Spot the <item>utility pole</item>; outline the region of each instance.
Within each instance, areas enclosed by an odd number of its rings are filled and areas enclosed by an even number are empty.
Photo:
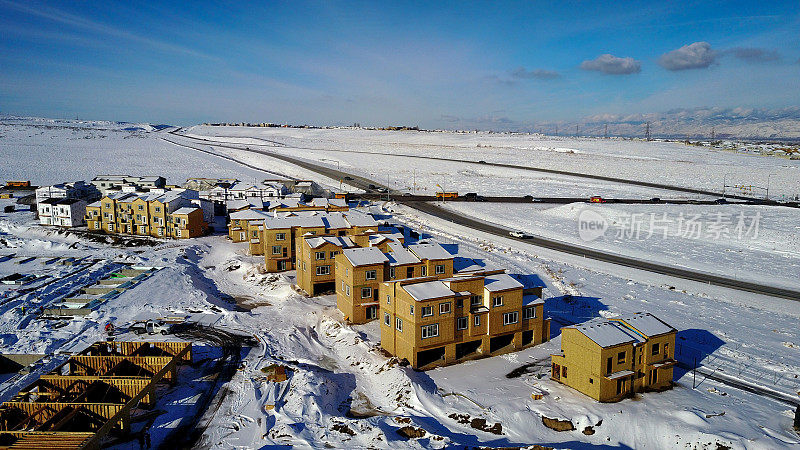
[[[604,132],[604,138],[607,139],[608,137],[608,125],[606,122]]]
[[[651,139],[650,129],[649,122],[647,122],[646,125],[646,130],[645,139],[648,141],[652,140]]]
[[[576,124],[576,129],[575,136],[577,137],[579,134],[579,126],[580,125]]]
[[[556,123],[555,128],[555,134],[557,137],[558,133],[558,126]]]
[[[715,138],[715,127],[712,127],[711,138],[713,141]]]

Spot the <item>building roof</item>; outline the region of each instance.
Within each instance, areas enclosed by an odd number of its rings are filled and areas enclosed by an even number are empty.
[[[454,257],[448,252],[438,243],[426,243],[424,244],[413,244],[408,246],[408,249],[412,251],[415,255],[421,259],[433,260],[450,259]]]
[[[154,182],[163,179],[163,177],[159,176],[145,176],[139,178],[139,181],[144,182]]]
[[[351,211],[353,210],[343,213],[342,213],[351,226],[364,227],[379,227],[377,222],[372,215],[371,215],[357,211]]]
[[[411,252],[398,243],[390,243],[389,247],[391,251],[385,254],[388,259],[390,265],[394,266],[419,263],[421,261]]]
[[[40,204],[49,204],[54,205],[59,202],[60,198],[51,197],[41,201]]]
[[[264,225],[266,229],[286,229],[294,227],[303,227],[307,228],[314,227],[320,227],[324,228],[325,224],[320,216],[299,215],[293,215],[291,216],[266,216]]]
[[[561,329],[576,329],[601,347],[611,347],[622,344],[637,342],[642,342],[645,340],[641,336],[617,322],[610,321],[602,317],[593,319],[583,323],[564,327]]]
[[[175,215],[189,214],[195,211],[201,209],[198,207],[181,207],[170,214]]]
[[[74,198],[62,198],[58,200],[58,204],[61,205],[69,205],[80,202],[85,200]]]
[[[451,290],[442,282],[438,280],[423,282],[419,283],[402,285],[402,288],[417,301],[422,301],[439,298],[448,297],[456,294]]]
[[[615,319],[623,321],[626,324],[648,337],[656,336],[670,332],[677,331],[672,327],[651,314],[644,312],[639,312],[632,315],[620,317]]]
[[[87,205],[87,207],[101,207],[101,201],[99,200],[97,201],[96,201]]]
[[[248,209],[244,210],[236,211],[229,214],[230,220],[255,220],[264,219],[269,216],[268,212],[260,210]]]
[[[346,237],[324,236],[313,236],[311,237],[306,237],[305,242],[312,248],[318,248],[326,243],[330,243],[339,247],[344,248],[349,248],[356,247],[356,245],[350,238]]]
[[[346,249],[342,252],[354,267],[376,264],[382,264],[388,261],[387,257],[381,250],[376,247],[364,247],[362,248],[354,248]]]
[[[326,228],[331,229],[350,228],[350,225],[343,215],[340,213],[333,213],[331,214],[325,214],[321,215],[322,218],[326,225]]]
[[[524,306],[530,306],[543,305],[545,300],[536,295],[532,294],[527,294],[529,295],[523,295],[523,299],[522,304]]]
[[[484,285],[487,290],[491,292],[495,292],[518,288],[524,288],[523,284],[518,281],[509,275],[504,273],[486,276],[484,279]]]

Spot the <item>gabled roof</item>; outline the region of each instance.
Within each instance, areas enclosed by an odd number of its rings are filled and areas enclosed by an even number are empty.
[[[344,216],[340,213],[334,213],[330,214],[326,214],[322,215],[323,220],[326,224],[326,228],[331,229],[350,228],[350,224],[345,220]]]
[[[523,295],[523,297],[522,306],[531,306],[540,305],[544,304],[544,299],[543,299],[536,295],[532,294]]]
[[[326,243],[330,243],[339,247],[343,248],[349,248],[356,247],[356,245],[350,238],[346,237],[323,236],[313,237],[306,237],[305,240],[309,247],[314,248],[318,248]]]
[[[417,301],[422,301],[439,298],[448,297],[456,294],[446,286],[443,282],[436,280],[432,281],[419,283],[402,285],[402,288]]]
[[[266,216],[264,224],[266,229],[285,229],[295,227],[303,227],[307,228],[314,227],[326,227],[321,217],[317,216],[299,215],[294,216]]]
[[[398,243],[389,243],[390,252],[385,254],[388,259],[390,265],[394,266],[418,263],[421,261],[411,252]]]
[[[231,220],[256,220],[263,219],[269,216],[268,212],[259,210],[248,209],[242,210],[231,213],[229,216]]]
[[[509,275],[504,273],[486,276],[484,279],[484,285],[487,290],[491,292],[495,292],[518,288],[524,288],[523,284],[518,281]]]
[[[641,342],[645,341],[642,337],[618,323],[610,321],[604,318],[596,318],[583,323],[564,327],[561,329],[575,329],[600,346],[604,348],[611,347],[627,343]]]
[[[649,313],[639,312],[632,315],[616,318],[613,320],[618,320],[628,325],[648,337],[656,336],[676,331],[673,327],[667,324],[651,314]]]
[[[101,207],[101,201],[99,200],[97,201],[96,201],[87,205],[87,207]]]
[[[433,260],[450,259],[454,257],[448,252],[438,243],[428,243],[424,244],[413,244],[408,246],[408,249],[414,253],[418,258],[422,259]]]
[[[181,207],[170,214],[174,215],[189,214],[195,211],[201,209],[198,207]]]
[[[352,226],[365,227],[379,227],[377,222],[372,215],[352,210],[347,212],[342,213],[347,220]]]
[[[381,250],[376,247],[364,247],[362,248],[356,248],[346,249],[342,252],[354,267],[376,264],[382,264],[388,261],[387,257]]]

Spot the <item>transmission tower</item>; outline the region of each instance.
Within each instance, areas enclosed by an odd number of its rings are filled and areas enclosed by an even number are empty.
[[[650,129],[649,122],[646,123],[646,128],[645,139],[648,141],[652,140],[651,139]]]

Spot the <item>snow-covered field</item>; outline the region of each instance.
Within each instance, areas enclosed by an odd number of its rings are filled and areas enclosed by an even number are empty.
[[[601,404],[548,379],[549,355],[559,348],[558,328],[566,323],[647,310],[678,328],[677,359],[741,381],[793,397],[800,389],[800,303],[772,299],[579,260],[554,258],[550,252],[440,221],[392,203],[370,207],[372,212],[424,231],[453,249],[507,268],[510,273],[537,277],[545,286],[546,314],[553,318],[553,340],[543,345],[510,354],[420,373],[401,366],[378,350],[378,325],[346,326],[332,296],[307,298],[293,291],[294,273],[266,274],[261,270],[262,258],[245,256],[245,248],[218,235],[179,242],[154,242],[153,246],[122,247],[36,226],[31,212],[0,213],[0,255],[14,253],[21,258],[0,262],[0,276],[15,272],[48,275],[56,282],[0,304],[0,352],[75,350],[102,337],[102,325],[111,320],[121,326],[135,318],[183,315],[201,316],[216,329],[251,336],[257,341],[229,382],[219,389],[221,402],[208,410],[199,422],[205,428],[196,448],[257,448],[286,445],[302,448],[434,448],[542,444],[560,448],[603,446],[610,448],[715,448],[716,444],[738,448],[787,448],[800,446],[800,437],[792,429],[793,408],[784,403],[699,376],[693,389],[693,374],[676,368],[676,389],[611,404]],[[132,142],[151,142],[152,147],[128,146],[119,138],[114,155],[125,155],[120,171],[164,174],[174,183],[188,176],[245,176],[250,172],[233,162],[161,141],[158,133],[146,133]],[[724,256],[736,252],[754,260],[741,265],[765,277],[770,273],[760,265],[773,266],[776,279],[791,284],[798,245],[787,228],[796,223],[795,218],[764,207],[760,242],[737,244],[727,253],[713,241],[701,240],[692,260],[706,254],[722,267],[735,267],[737,259]],[[125,263],[164,267],[149,279],[93,312],[58,329],[30,313]],[[72,131],[57,129],[46,146],[44,136],[24,138],[28,125],[3,128],[0,144],[10,164],[1,177],[60,181],[110,171],[116,162],[106,160],[101,169],[37,167],[37,155],[9,142],[38,142],[37,151],[48,152]],[[157,407],[171,412],[155,421],[151,434],[156,447],[188,422],[194,406],[209,388],[208,378],[194,369],[182,369],[180,386],[165,392]],[[495,210],[491,215],[534,232],[575,233],[573,204],[551,210]],[[660,259],[677,258],[677,252],[668,251],[651,242],[637,246],[611,239],[596,244]],[[229,155],[296,177],[303,172],[267,157],[227,149]],[[100,154],[106,140],[100,138],[67,147],[75,158]],[[71,269],[46,263],[56,256],[88,257],[86,269],[70,276]],[[168,167],[136,168],[137,154],[154,157],[170,152],[177,156]],[[290,368],[288,382],[269,383],[261,369],[274,363]],[[387,146],[399,133],[363,134],[361,148]],[[543,426],[541,416],[572,420],[578,430],[559,433]],[[323,145],[347,147],[360,139],[356,131],[346,131],[341,141],[331,134]],[[498,190],[523,189],[513,176],[494,182]],[[475,429],[471,419],[485,419],[487,428],[501,423],[500,435]],[[196,358],[214,360],[220,356],[201,341]],[[693,243],[673,238],[664,246],[690,252]],[[406,426],[421,429],[419,438],[405,439],[396,430]],[[650,213],[649,207],[617,210],[615,204],[611,219],[625,212]],[[363,155],[346,158],[365,172],[368,158]],[[529,372],[513,379],[505,377],[514,369],[531,364]],[[406,152],[430,144],[390,144]],[[438,162],[420,164],[420,171],[437,172]],[[316,130],[277,130],[303,137]],[[493,135],[464,135],[463,139],[482,139]],[[545,394],[541,401],[531,398],[533,392]],[[594,434],[583,434],[585,426],[593,426]],[[397,169],[408,170],[407,163],[395,163]],[[38,258],[18,265],[23,256]],[[558,146],[581,146],[581,141]],[[770,158],[755,158],[759,165]]]
[[[800,160],[789,160],[671,142],[653,142],[488,133],[447,133],[404,131],[393,132],[351,129],[304,129],[194,126],[184,131],[188,135],[256,145],[336,166],[336,160],[344,167],[376,174],[374,179],[384,182],[389,174],[393,188],[402,189],[412,186],[415,168],[418,187],[430,193],[440,184],[449,190],[490,194],[546,196],[556,192],[580,195],[615,195],[620,192],[615,185],[583,179],[572,179],[470,164],[455,165],[386,155],[430,156],[538,167],[614,177],[722,192],[722,184],[755,186],[754,193],[763,197],[768,186],[771,197],[793,197],[800,194]],[[627,187],[621,192],[631,195],[650,195],[651,189]],[[493,180],[498,176],[504,180],[518,180],[519,184]],[[369,158],[353,151],[372,153]],[[288,148],[270,148],[277,144]]]

